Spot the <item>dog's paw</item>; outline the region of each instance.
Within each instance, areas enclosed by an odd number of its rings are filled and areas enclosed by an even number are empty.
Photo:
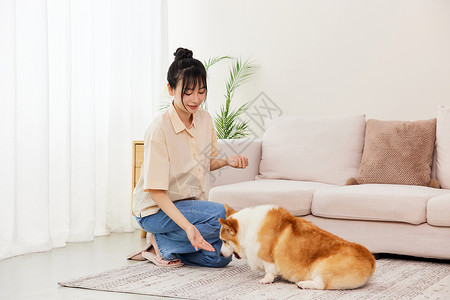
[[[275,278],[276,277],[272,274],[266,274],[264,278],[259,281],[259,283],[264,284],[268,284],[273,283],[273,282]]]
[[[324,289],[324,286],[321,284],[315,281],[301,281],[297,283],[297,286],[302,289]]]

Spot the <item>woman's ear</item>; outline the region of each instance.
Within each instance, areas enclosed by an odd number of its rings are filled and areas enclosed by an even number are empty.
[[[170,96],[174,96],[174,89],[169,85],[171,84],[167,83],[168,91]]]

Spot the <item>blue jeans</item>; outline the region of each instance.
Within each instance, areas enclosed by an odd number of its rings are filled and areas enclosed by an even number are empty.
[[[223,267],[231,263],[232,257],[224,257],[220,255],[220,251],[222,243],[219,237],[220,227],[219,218],[226,218],[226,212],[223,204],[213,202],[197,200],[181,200],[174,202],[175,205],[191,224],[195,225],[205,240],[214,247],[215,252],[206,251],[199,249],[197,252],[188,239],[184,230],[180,227],[161,210],[152,215],[140,218],[136,217],[137,221],[145,231],[153,233],[158,247],[162,257],[166,260],[180,259],[185,265],[191,265],[213,267]]]

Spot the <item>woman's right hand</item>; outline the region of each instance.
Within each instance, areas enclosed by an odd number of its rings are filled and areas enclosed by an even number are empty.
[[[208,251],[215,252],[215,249],[205,240],[204,239],[201,234],[196,227],[192,224],[187,228],[186,233],[188,238],[194,248],[195,248],[197,252],[199,248]]]

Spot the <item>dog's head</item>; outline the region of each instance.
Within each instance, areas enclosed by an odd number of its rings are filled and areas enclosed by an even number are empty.
[[[219,221],[222,226],[220,232],[220,237],[223,243],[221,250],[221,254],[226,257],[230,256],[234,254],[236,258],[241,259],[239,254],[241,250],[238,237],[239,229],[239,221],[231,217],[237,212],[225,204],[226,214],[227,219],[219,218]]]

